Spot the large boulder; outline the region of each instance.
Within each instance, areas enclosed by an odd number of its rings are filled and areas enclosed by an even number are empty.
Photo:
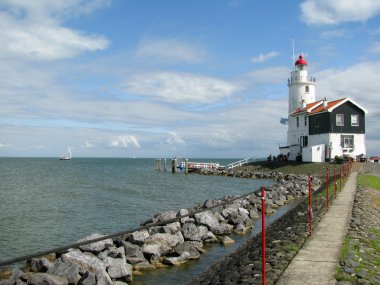
[[[78,266],[81,273],[85,273],[87,271],[96,272],[101,271],[106,269],[106,264],[94,255],[91,253],[83,253],[79,250],[74,250],[62,255],[61,258],[63,262],[68,263],[75,264]]]
[[[203,212],[202,212],[195,214],[195,218],[198,224],[207,226],[210,230],[216,229],[219,225],[219,222],[217,218],[213,215],[211,211],[205,211]]]
[[[190,254],[188,252],[184,252],[183,254],[177,257],[166,257],[163,259],[163,263],[166,264],[176,266],[180,265],[188,261],[190,256]]]
[[[141,245],[144,244],[145,241],[150,235],[148,231],[149,230],[139,230],[141,231],[136,231],[132,233],[129,237],[129,241],[135,244]]]
[[[185,241],[186,242],[184,242],[180,244],[175,247],[174,251],[181,256],[186,252],[190,254],[189,255],[188,259],[192,259],[192,260],[201,258],[200,257],[200,254],[196,248],[190,243]]]
[[[146,239],[144,245],[142,246],[142,250],[144,253],[148,253],[148,252],[153,249],[156,253],[157,251],[157,246],[155,245],[158,245],[159,252],[159,256],[161,256],[170,253],[174,248],[174,247],[183,242],[184,242],[184,238],[180,232],[178,232],[178,233],[174,235],[165,233],[164,234],[158,233],[153,235]]]
[[[48,274],[55,275],[63,277],[67,279],[69,284],[77,284],[81,277],[79,273],[79,266],[76,264],[70,263],[66,263],[59,259],[54,264],[47,272]]]
[[[86,271],[83,275],[79,281],[78,285],[96,285],[96,277],[95,273],[88,271]]]
[[[82,251],[86,251],[96,253],[98,253],[109,247],[113,246],[113,243],[112,239],[107,239],[89,244],[83,245],[79,247]],[[88,236],[83,239],[82,239],[77,242],[88,241],[103,237],[105,236],[98,233],[94,233],[94,234]]]
[[[30,266],[30,270],[33,272],[46,272],[52,265],[52,264],[48,259],[44,258],[32,258],[32,259],[28,261],[28,262]]]
[[[30,276],[27,284],[32,285],[42,285],[40,284],[49,285],[67,285],[69,284],[67,279],[63,277],[58,276],[45,273],[37,273]]]
[[[106,262],[110,265],[108,266],[107,271],[109,275],[112,279],[122,279],[127,281],[130,282],[132,281],[132,274],[133,266],[129,264],[126,263],[125,259],[121,258],[116,258],[108,257],[108,262]]]
[[[171,220],[176,218],[177,214],[177,212],[173,211],[168,211],[155,215],[152,219],[153,223],[165,222],[166,221]]]
[[[201,241],[201,237],[198,231],[197,226],[193,223],[186,223],[182,226],[182,230],[181,231],[185,240],[196,241]]]

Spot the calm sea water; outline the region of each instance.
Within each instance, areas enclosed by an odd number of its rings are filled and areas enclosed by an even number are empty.
[[[0,158],[0,261],[59,246],[66,245],[95,232],[108,234],[138,227],[140,223],[148,219],[158,212],[191,207],[210,198],[217,198],[226,195],[243,195],[263,185],[271,184],[271,181],[208,176],[176,174],[155,170],[155,159],[118,159],[76,158],[70,161],[60,161],[55,158]],[[234,160],[218,160],[222,164],[226,164]]]

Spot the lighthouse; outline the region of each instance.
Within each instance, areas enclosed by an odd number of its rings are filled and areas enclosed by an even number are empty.
[[[321,100],[316,101],[316,85],[315,78],[308,75],[308,63],[301,54],[296,61],[288,79],[288,118],[287,145],[280,148],[280,153],[285,156],[290,160],[299,160],[311,162],[316,162],[329,161],[338,157],[350,157],[354,159],[360,156],[366,156],[365,135],[365,115],[368,111],[350,98],[343,98],[331,101],[328,101],[325,97]]]
[[[289,95],[289,114],[299,107],[303,104],[308,104],[315,101],[315,88],[316,84],[315,82],[315,78],[308,76],[307,66],[308,64],[301,54],[295,64],[294,70],[291,72],[291,76],[288,81]]]

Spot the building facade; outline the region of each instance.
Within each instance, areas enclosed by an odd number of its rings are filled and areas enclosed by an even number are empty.
[[[348,156],[354,158],[360,155],[366,155],[365,138],[365,115],[367,112],[363,107],[349,98],[344,98],[330,102],[325,98],[316,102],[316,83],[315,78],[308,75],[307,68],[307,61],[300,55],[291,74],[291,78],[288,79],[289,96],[287,145],[279,148],[282,155],[286,155],[289,160],[298,160],[318,162],[330,160],[336,157]]]

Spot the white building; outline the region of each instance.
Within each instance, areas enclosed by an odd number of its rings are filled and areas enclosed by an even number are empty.
[[[300,55],[298,60],[295,63],[295,68],[291,73],[291,77],[288,81],[289,95],[287,146],[280,147],[281,154],[286,155],[289,160],[298,160],[318,162],[329,160],[335,157],[349,156],[355,159],[357,155],[366,154],[365,139],[365,115],[367,112],[364,108],[349,98],[344,98],[330,102],[325,98],[316,102],[315,97],[316,85],[315,78],[308,76],[307,67],[307,61]]]

